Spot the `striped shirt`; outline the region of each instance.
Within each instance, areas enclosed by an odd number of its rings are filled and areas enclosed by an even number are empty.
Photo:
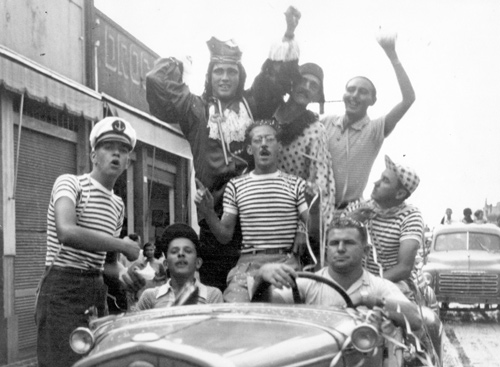
[[[253,172],[230,180],[224,194],[224,212],[239,215],[243,236],[243,248],[251,248],[290,247],[293,243],[298,225],[299,215],[307,209],[307,205],[304,194],[305,186],[305,180],[296,176],[290,175],[278,170],[273,174],[255,175]]]
[[[424,223],[422,215],[419,209],[409,204],[404,203],[400,206],[383,215],[379,214],[368,222],[368,229],[373,247],[369,254],[366,265],[368,270],[375,275],[380,275],[379,263],[385,271],[392,268],[398,263],[399,250],[402,241],[410,239],[416,240],[420,246],[422,242],[424,231]],[[373,251],[376,250],[377,261],[375,259]]]
[[[61,244],[57,236],[54,211],[56,201],[62,197],[68,197],[76,204],[77,226],[104,233],[114,237],[119,237],[124,218],[124,205],[122,199],[93,179],[88,175],[77,176],[66,174],[59,177],[54,184],[49,205],[47,219],[47,243],[46,266],[54,265],[62,267],[69,267],[87,270],[93,269],[102,270],[107,252],[92,252],[76,249],[68,245]],[[53,261],[57,253],[57,258]]]

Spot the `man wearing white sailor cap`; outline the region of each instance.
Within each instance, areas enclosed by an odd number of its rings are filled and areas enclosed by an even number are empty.
[[[39,288],[36,307],[36,319],[38,331],[38,340],[37,353],[39,366],[70,366],[81,357],[72,351],[68,342],[71,332],[78,327],[87,325],[88,318],[87,309],[96,310],[99,317],[107,314],[106,300],[107,290],[103,280],[103,272],[117,276],[121,269],[116,260],[118,252],[124,254],[131,262],[139,257],[140,243],[128,237],[120,239],[119,235],[123,224],[125,209],[122,199],[112,191],[118,177],[127,169],[130,154],[136,143],[136,133],[130,123],[118,117],[107,117],[96,123],[90,134],[91,156],[93,167],[89,174],[79,175],[65,174],[57,178],[53,188],[49,204],[47,220],[47,250],[44,273]],[[131,272],[123,272],[121,281],[132,288],[142,286],[141,281]],[[115,254],[106,258],[106,253]]]

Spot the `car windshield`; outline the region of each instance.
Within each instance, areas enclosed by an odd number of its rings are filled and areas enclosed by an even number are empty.
[[[435,248],[436,251],[451,251],[466,250],[477,251],[496,252],[500,252],[500,237],[492,234],[482,233],[461,232],[459,233],[448,233],[439,235],[436,239]]]

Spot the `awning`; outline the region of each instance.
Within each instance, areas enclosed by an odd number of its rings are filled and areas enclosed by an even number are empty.
[[[110,109],[111,114],[123,118],[132,124],[137,134],[137,140],[168,152],[187,159],[192,159],[192,155],[190,147],[179,128],[170,125],[142,111],[127,105],[103,93],[102,97],[105,107]]]
[[[6,89],[15,93],[20,94],[25,93],[27,97],[60,109],[66,109],[70,114],[83,115],[86,119],[99,120],[102,115],[102,103],[100,94],[72,80],[47,69],[40,65],[0,45],[0,85]]]

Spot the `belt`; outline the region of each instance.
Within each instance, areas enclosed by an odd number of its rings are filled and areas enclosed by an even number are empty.
[[[98,269],[81,269],[70,267],[66,267],[54,266],[49,270],[52,271],[61,272],[65,273],[78,275],[85,276],[99,276],[103,274],[103,271]],[[46,267],[47,271],[49,267]]]
[[[261,248],[263,249],[256,248],[244,249],[241,251],[241,255],[246,255],[250,254],[254,255],[259,254],[286,254],[291,253],[291,249],[292,248],[289,247],[285,248]]]

